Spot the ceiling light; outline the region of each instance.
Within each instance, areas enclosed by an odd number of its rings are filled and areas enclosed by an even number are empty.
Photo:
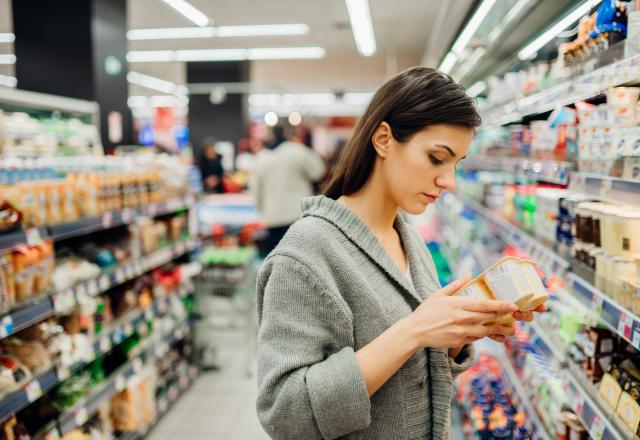
[[[0,33],[0,43],[11,43],[15,41],[15,34],[13,33]]]
[[[465,49],[469,42],[491,10],[497,0],[484,0],[476,10],[471,18],[457,38],[451,49],[455,54],[459,54]]]
[[[247,49],[247,59],[252,60],[288,59],[314,59],[323,58],[325,54],[325,50],[320,47],[290,47],[288,48],[259,48]]]
[[[155,95],[153,96],[130,96],[127,101],[128,106],[131,108],[160,107],[186,107],[189,102],[189,98],[185,96],[163,95]]]
[[[518,0],[514,6],[510,9],[502,21],[490,33],[487,38],[487,46],[490,46],[503,35],[504,31],[508,29],[514,21],[518,20],[539,0]]]
[[[232,61],[245,60],[246,58],[245,49],[196,49],[194,50],[179,50],[175,51],[175,60],[180,61]]]
[[[283,48],[261,48],[239,49],[204,49],[184,50],[132,51],[127,54],[127,60],[130,62],[141,62],[196,61],[223,61],[256,60],[295,59],[315,59],[324,57],[325,53],[324,49],[320,47],[285,47]]]
[[[346,4],[351,25],[352,30],[358,51],[361,55],[369,57],[376,53],[376,45],[372,22],[369,5],[367,0],[346,0]]]
[[[307,34],[309,30],[309,26],[305,24],[274,24],[270,25],[249,25],[227,26],[221,26],[215,27],[215,37],[236,37],[259,36],[293,35],[302,35]]]
[[[177,39],[190,38],[235,37],[266,36],[293,35],[302,35],[308,33],[310,27],[305,24],[275,24],[271,25],[253,25],[193,27],[165,28],[131,29],[127,33],[127,40]]]
[[[438,69],[445,73],[449,73],[457,61],[457,55],[451,51],[445,56]]]
[[[140,86],[155,90],[170,94],[178,93],[183,94],[187,94],[189,90],[185,87],[176,85],[175,83],[152,76],[135,72],[129,72],[127,75],[127,79],[129,83],[140,85]]]
[[[17,79],[14,77],[0,74],[0,85],[8,87],[16,87],[17,85]]]
[[[0,54],[0,64],[15,64],[16,62],[16,56],[12,54]]]
[[[275,126],[278,122],[278,115],[274,112],[269,112],[265,114],[264,119],[266,125],[271,127]]]
[[[207,26],[210,22],[210,20],[203,12],[196,8],[188,2],[184,0],[163,0],[166,4],[170,6],[179,13],[191,21],[195,24],[202,27]]]
[[[567,28],[568,26],[577,21],[583,16],[588,14],[592,7],[599,3],[600,0],[589,0],[582,3],[549,28],[518,52],[518,57],[522,60],[528,59],[535,55],[538,51],[557,36],[561,32]]]
[[[373,97],[373,92],[352,92],[348,93],[344,93],[342,100],[344,104],[349,105],[367,105]]]
[[[466,90],[467,94],[472,97],[476,97],[477,96],[486,90],[486,85],[483,81],[479,81],[474,84]]]
[[[174,52],[170,50],[152,50],[150,51],[131,51],[127,53],[127,62],[165,62],[174,60]]]
[[[484,54],[486,53],[486,49],[483,47],[478,47],[466,60],[463,64],[459,66],[455,73],[454,77],[459,81],[463,79],[471,70]]]
[[[289,123],[293,126],[297,126],[301,124],[302,120],[302,115],[298,112],[292,112],[291,114],[290,112],[288,119]]]
[[[209,38],[214,36],[215,32],[213,27],[182,27],[178,28],[159,28],[137,29],[132,29],[127,32],[127,40],[142,40],[165,39],[198,38]]]

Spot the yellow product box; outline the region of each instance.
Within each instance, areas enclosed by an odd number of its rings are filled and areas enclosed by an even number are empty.
[[[611,408],[617,408],[619,403],[620,397],[623,391],[620,385],[616,379],[608,373],[605,373],[603,377],[598,390],[598,394],[609,404]]]
[[[640,423],[640,406],[627,392],[623,392],[620,398],[617,409],[617,413],[620,417],[629,427],[635,434]]]
[[[514,257],[503,257],[461,289],[459,295],[475,298],[486,298],[515,303],[521,311],[531,311],[548,300],[549,296],[535,268],[535,263],[531,261]],[[509,323],[514,320],[511,314],[507,314],[497,320],[498,322]]]

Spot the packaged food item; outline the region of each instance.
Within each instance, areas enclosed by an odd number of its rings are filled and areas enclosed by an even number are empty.
[[[2,346],[4,352],[20,361],[33,372],[39,371],[48,368],[51,364],[51,359],[49,353],[44,345],[38,341],[27,341],[12,337],[2,341]]]
[[[8,393],[14,391],[16,388],[21,386],[31,379],[31,373],[27,367],[13,357],[4,355],[0,357],[0,394]]]
[[[50,181],[45,189],[47,196],[47,224],[52,225],[56,225],[62,223],[64,219],[63,212],[63,205],[64,183],[59,181]]]
[[[640,421],[640,406],[636,400],[628,392],[622,392],[616,411],[622,420],[626,423],[633,433],[637,432]]]
[[[504,257],[497,262],[469,283],[461,290],[460,295],[478,298],[488,298],[511,302],[517,305],[521,311],[531,311],[548,300],[548,294],[535,268],[535,263],[514,257]],[[498,320],[502,322],[512,322],[513,318],[509,313]]]
[[[622,393],[622,388],[616,379],[607,372],[603,377],[599,387],[598,394],[608,403],[611,408],[617,408],[620,397]]]
[[[40,295],[46,292],[52,282],[52,278],[55,267],[53,246],[53,242],[50,240],[44,240],[39,244],[33,248],[38,252],[38,259],[35,266],[34,285],[34,295]]]
[[[38,260],[38,252],[24,245],[19,245],[13,253],[13,259],[15,278],[15,289],[16,303],[22,302],[30,297],[34,290],[36,264]]]
[[[21,227],[22,219],[22,213],[17,210],[10,202],[4,199],[0,199],[0,234],[10,232],[18,229]]]
[[[640,87],[611,87],[606,91],[607,101],[607,105],[637,105],[640,95]]]
[[[16,298],[14,274],[13,255],[10,253],[0,254],[0,313],[7,313],[15,304]]]

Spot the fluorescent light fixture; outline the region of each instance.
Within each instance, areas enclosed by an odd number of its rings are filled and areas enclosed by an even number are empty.
[[[170,94],[180,94],[184,95],[188,93],[188,89],[184,86],[179,86],[175,83],[152,76],[135,72],[129,72],[127,75],[127,79],[129,83],[136,84],[151,89]]]
[[[303,35],[309,33],[309,26],[305,24],[274,24],[270,25],[249,25],[227,26],[219,26],[214,28],[216,38],[217,37],[236,37],[259,36],[299,35]]]
[[[465,62],[465,63],[458,67],[455,73],[454,77],[459,81],[463,79],[472,69],[486,52],[486,49],[483,47],[477,47],[471,55]]]
[[[132,29],[127,32],[127,40],[143,40],[166,39],[199,38],[209,38],[215,36],[214,27],[181,27],[179,28],[159,28],[137,29]]]
[[[494,5],[497,0],[484,0],[476,10],[473,15],[460,34],[453,45],[451,50],[457,54],[460,54],[465,48]]]
[[[288,119],[290,125],[295,126],[299,126],[302,121],[302,117],[300,113],[298,112],[293,112],[289,114]]]
[[[364,56],[369,57],[376,53],[376,44],[368,0],[346,0],[346,4],[353,34],[357,47],[359,53]]]
[[[127,62],[165,62],[174,60],[174,52],[170,50],[152,50],[150,51],[131,51],[127,53]]]
[[[343,103],[347,105],[354,105],[358,106],[367,105],[373,97],[374,93],[372,92],[349,92],[344,94],[342,98]]]
[[[179,39],[193,38],[234,37],[300,35],[307,34],[309,30],[309,26],[305,24],[275,24],[271,25],[253,25],[193,27],[165,28],[131,29],[127,33],[127,40]]]
[[[0,74],[0,84],[1,86],[12,87],[16,87],[17,85],[17,79],[14,77]]]
[[[571,11],[518,52],[518,57],[522,60],[527,60],[533,56],[543,47],[557,36],[561,32],[573,23],[577,21],[583,16],[587,15],[593,6],[600,2],[600,0],[589,0],[582,3]]]
[[[141,62],[196,61],[223,61],[256,60],[297,59],[316,59],[324,57],[325,53],[324,49],[320,47],[285,47],[283,48],[265,48],[233,49],[204,49],[184,50],[132,51],[127,54],[127,60],[130,62]]]
[[[191,21],[198,26],[203,27],[209,25],[210,20],[203,12],[196,8],[188,2],[184,0],[162,0],[176,11]]]
[[[442,61],[438,69],[445,73],[449,73],[454,66],[457,61],[458,58],[456,54],[451,51],[445,56],[445,57]]]
[[[0,64],[15,64],[16,62],[16,56],[13,54],[0,54]]]
[[[170,95],[155,95],[153,96],[130,96],[127,101],[128,106],[131,108],[160,107],[186,107],[190,100],[186,97],[182,97]]]
[[[192,50],[176,50],[174,59],[178,61],[234,61],[246,59],[245,49],[196,49]]]
[[[332,93],[297,93],[275,94],[266,93],[264,94],[251,94],[249,97],[249,103],[253,106],[269,106],[273,107],[288,106],[318,106],[331,105],[336,102],[336,96]]]
[[[15,41],[15,34],[13,33],[0,33],[0,43],[11,43]]]
[[[272,112],[267,112],[264,117],[264,120],[266,125],[271,127],[275,126],[278,122],[278,115],[274,112],[270,111]]]
[[[467,94],[472,97],[476,97],[477,96],[486,90],[486,83],[482,81],[478,81],[480,82],[477,82],[467,89]]]
[[[325,55],[325,50],[321,47],[290,47],[286,48],[257,48],[247,49],[247,59],[252,60],[264,60],[287,59],[314,59],[323,58]]]
[[[504,32],[504,31],[510,27],[513,22],[521,17],[521,14],[528,12],[528,8],[532,7],[537,0],[518,0],[514,6],[509,11],[500,24],[491,31],[487,38],[487,46],[491,46]]]

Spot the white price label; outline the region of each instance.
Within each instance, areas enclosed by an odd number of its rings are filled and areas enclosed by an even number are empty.
[[[590,429],[589,432],[591,436],[594,440],[602,440],[603,435],[605,430],[605,425],[604,420],[597,416],[595,416]]]
[[[6,315],[2,320],[2,330],[5,334],[5,336],[8,335],[12,334],[14,331],[14,325],[13,320],[11,315]]]
[[[158,212],[158,204],[154,203],[149,205],[148,206],[148,211],[150,216],[155,216]]]
[[[41,244],[42,240],[40,232],[38,228],[33,228],[29,229],[25,232],[27,244],[30,246],[37,246]]]
[[[113,223],[113,216],[111,212],[107,212],[103,214],[102,219],[102,224],[103,228],[107,229],[112,227]]]
[[[612,182],[611,180],[603,179],[601,182],[600,193],[600,197],[605,198],[605,199],[610,197],[612,186]]]
[[[135,273],[136,276],[141,275],[143,272],[142,264],[141,264],[140,260],[136,260],[133,265],[133,269]]]
[[[636,349],[640,349],[640,329],[636,328],[633,331],[632,344]]]
[[[180,379],[179,383],[181,388],[184,389],[188,386],[188,378],[185,376],[181,376]]]
[[[123,283],[125,280],[125,273],[123,268],[122,267],[118,267],[115,272],[116,281],[119,283]]]
[[[116,378],[115,383],[115,387],[118,392],[119,392],[123,391],[126,387],[126,382],[125,378],[122,375],[118,375]]]
[[[65,366],[61,365],[57,367],[57,374],[58,382],[64,381],[66,379],[70,376],[70,372],[68,368]]]
[[[579,393],[577,393],[576,397],[576,401],[575,410],[577,415],[582,416],[583,414],[585,400],[583,395]]]
[[[142,336],[144,336],[147,332],[147,327],[146,322],[140,322],[137,327],[137,332]]]
[[[102,353],[106,353],[110,351],[112,347],[112,343],[110,337],[106,336],[105,336],[100,339],[100,350]]]
[[[74,413],[74,419],[76,426],[81,426],[85,424],[88,419],[88,413],[86,407],[82,406],[81,407],[77,409]]]
[[[135,216],[133,210],[130,208],[125,208],[121,213],[123,221],[126,223],[129,223],[133,221]]]
[[[104,274],[99,279],[99,286],[100,290],[104,292],[105,291],[109,289],[111,285],[110,280],[108,275]]]
[[[168,409],[168,403],[166,398],[161,398],[158,403],[158,408],[160,413],[163,413],[167,411]]]
[[[130,323],[128,323],[124,325],[123,330],[124,333],[127,337],[132,335],[134,330],[133,327],[134,326]]]
[[[168,394],[171,401],[175,401],[177,399],[178,395],[178,391],[176,387],[174,386],[172,386],[169,390]]]
[[[42,390],[40,385],[38,381],[34,380],[25,386],[25,390],[27,397],[28,401],[32,403],[42,396]]]

